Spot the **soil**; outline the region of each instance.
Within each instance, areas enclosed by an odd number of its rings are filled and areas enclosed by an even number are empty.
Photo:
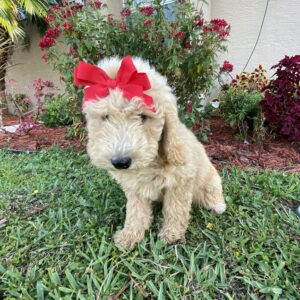
[[[218,117],[214,117],[210,120],[211,130],[211,134],[209,137],[209,143],[204,145],[212,161],[218,169],[225,167],[229,168],[236,166],[240,168],[251,167],[255,168],[272,169],[294,173],[300,173],[300,145],[291,143],[281,137],[266,140],[263,144],[247,143],[236,139],[234,130]],[[47,128],[42,124],[37,124],[28,134],[20,136],[14,133],[0,132],[0,148],[4,148],[14,150],[37,151],[41,149],[48,148],[53,145],[64,148],[70,147],[80,151],[84,151],[86,146],[85,141],[81,141],[77,139],[70,139],[66,138],[67,128]],[[4,124],[9,125],[18,124],[18,118],[10,116],[4,116]]]

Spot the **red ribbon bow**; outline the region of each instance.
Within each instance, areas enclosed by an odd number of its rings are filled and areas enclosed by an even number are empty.
[[[130,56],[126,56],[122,61],[115,80],[111,79],[102,69],[96,66],[80,61],[77,67],[74,68],[74,84],[76,85],[87,86],[84,90],[84,101],[97,100],[109,95],[109,89],[113,89],[117,87],[121,89],[125,98],[130,100],[134,97],[138,97],[143,99],[143,104],[148,107],[150,107],[153,112],[155,112],[155,108],[153,106],[153,98],[150,96],[144,93],[144,91],[149,90],[151,87],[148,77],[145,73],[138,73]]]

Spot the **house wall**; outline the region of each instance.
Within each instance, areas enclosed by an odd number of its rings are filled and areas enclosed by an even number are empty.
[[[275,64],[286,55],[293,55],[300,54],[300,0],[270,0],[262,32],[255,51],[246,69],[247,70],[253,70],[257,65],[262,64],[266,69],[270,69],[271,66]],[[267,0],[211,0],[211,14],[212,18],[225,18],[231,25],[231,34],[228,41],[228,52],[219,57],[219,61],[229,60],[234,66],[234,74],[242,71],[248,59],[253,48],[258,35],[266,6]],[[272,75],[271,70],[268,75]]]

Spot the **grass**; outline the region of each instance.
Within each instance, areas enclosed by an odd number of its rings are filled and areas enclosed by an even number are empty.
[[[145,240],[132,252],[121,251],[114,246],[111,239],[113,232],[120,228],[124,220],[125,199],[121,190],[103,171],[97,170],[90,165],[86,155],[70,151],[54,149],[31,155],[15,155],[0,150],[0,299],[110,299],[172,299],[299,299],[300,267],[300,249],[299,244],[300,222],[294,211],[300,200],[300,175],[271,172],[223,170],[222,174],[228,210],[220,217],[208,211],[195,208],[185,244],[166,245],[156,237],[161,217],[159,205],[155,206],[155,220]]]

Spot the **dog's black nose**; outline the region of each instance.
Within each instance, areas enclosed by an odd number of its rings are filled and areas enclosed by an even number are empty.
[[[130,167],[131,163],[131,161],[132,161],[130,157],[112,157],[111,162],[113,166],[117,169],[128,169]]]

